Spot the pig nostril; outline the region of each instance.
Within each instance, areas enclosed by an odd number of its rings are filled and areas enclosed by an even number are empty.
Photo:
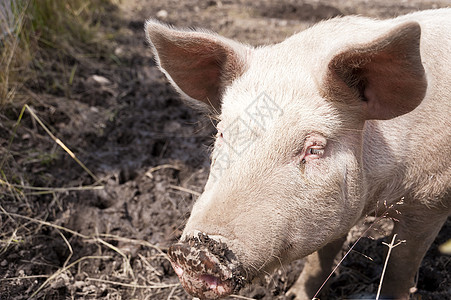
[[[210,289],[216,289],[217,287],[221,282],[221,280],[217,277],[210,275],[202,275],[198,278],[202,281],[205,282]]]

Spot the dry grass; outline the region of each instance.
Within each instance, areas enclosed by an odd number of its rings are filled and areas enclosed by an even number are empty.
[[[100,234],[89,236],[85,235],[64,227],[34,218],[27,217],[22,215],[7,212],[2,209],[0,214],[4,215],[13,220],[22,227],[34,223],[43,226],[50,227],[58,231],[69,251],[69,253],[62,267],[52,274],[48,274],[15,277],[1,278],[0,282],[9,282],[13,281],[40,278],[47,278],[31,295],[30,298],[37,296],[46,287],[54,283],[62,277],[64,281],[64,274],[73,268],[88,260],[109,260],[112,256],[98,255],[94,255],[84,256],[71,262],[71,259],[74,254],[73,247],[66,237],[64,233],[80,238],[83,243],[93,243],[107,250],[111,250],[123,257],[124,263],[121,272],[122,274],[121,279],[130,281],[128,282],[119,281],[100,278],[85,278],[86,281],[130,288],[134,291],[135,289],[154,290],[171,289],[179,287],[179,283],[148,282],[148,284],[138,284],[138,280],[134,273],[128,256],[121,250],[107,241],[122,241],[152,249],[155,254],[151,258],[140,255],[139,257],[143,265],[147,265],[147,269],[157,277],[159,272],[149,264],[148,261],[160,261],[169,259],[160,247],[149,243],[143,240],[132,239],[106,234]],[[4,244],[1,253],[2,253],[11,245],[13,241],[18,242],[18,238],[16,234],[18,230],[17,228],[10,237],[12,238],[4,239],[5,233],[1,234],[0,244]],[[21,219],[27,221],[27,223],[22,223]]]
[[[75,0],[71,1],[49,0],[0,1],[0,71],[0,129],[3,133],[0,139],[10,137],[6,147],[0,147],[0,197],[4,192],[20,203],[24,203],[30,208],[27,197],[31,195],[63,193],[75,189],[99,189],[98,183],[90,187],[59,188],[45,188],[31,186],[26,178],[30,176],[25,174],[14,157],[18,155],[11,148],[25,112],[29,114],[34,128],[41,127],[51,139],[76,161],[97,183],[100,181],[49,129],[28,104],[35,102],[42,106],[44,102],[36,96],[35,91],[56,95],[70,95],[78,64],[86,64],[87,59],[102,56],[103,42],[108,37],[99,31],[100,16],[109,4],[111,0]],[[20,154],[29,161],[38,160],[42,165],[53,160],[52,152],[27,157],[26,153]],[[36,132],[28,131],[35,137]],[[39,153],[39,149],[34,150]]]
[[[7,6],[6,2],[1,2],[5,9],[0,9],[0,96],[0,128],[5,128],[9,134],[9,140],[5,148],[0,148],[0,200],[5,198],[14,199],[18,207],[26,206],[25,213],[15,213],[6,211],[0,203],[0,228],[0,254],[39,236],[42,229],[47,227],[57,232],[66,247],[68,254],[63,263],[53,274],[47,274],[1,278],[0,282],[15,282],[33,279],[46,279],[31,294],[30,298],[39,297],[48,286],[57,285],[58,280],[66,280],[70,270],[81,266],[85,261],[106,260],[117,254],[122,258],[122,269],[116,277],[122,279],[115,281],[113,276],[109,278],[87,278],[86,281],[127,287],[134,289],[172,289],[180,284],[165,284],[158,282],[139,284],[132,267],[129,255],[110,242],[120,240],[149,249],[153,256],[151,260],[167,260],[167,257],[160,248],[145,241],[103,234],[85,235],[54,223],[46,221],[46,214],[35,212],[30,204],[30,196],[50,194],[57,200],[59,195],[74,191],[103,189],[100,179],[84,165],[70,149],[58,138],[52,132],[29,105],[30,101],[39,101],[29,89],[56,95],[70,96],[72,86],[79,65],[106,55],[103,41],[112,37],[99,32],[100,15],[108,6],[111,0],[75,0],[71,1],[49,0],[20,0],[11,2],[11,6]],[[11,147],[16,137],[17,128],[21,125],[24,115],[28,115],[34,127],[39,127],[68,155],[79,164],[95,183],[88,186],[62,187],[37,187],[27,184],[26,174],[20,174]],[[104,255],[86,255],[79,257],[73,247],[74,238],[79,243],[96,245]],[[20,111],[14,125],[11,112]],[[141,256],[142,266],[148,264],[149,257]],[[151,275],[157,271],[148,268]]]
[[[137,290],[141,290],[145,293],[151,295],[165,293],[172,297],[175,291],[180,288],[180,283],[160,282],[161,274],[153,265],[162,265],[163,261],[170,261],[163,248],[146,241],[102,233],[86,235],[63,226],[51,222],[45,221],[35,213],[31,213],[31,216],[6,211],[0,203],[0,215],[6,220],[3,225],[10,230],[0,231],[0,255],[40,235],[43,228],[50,228],[56,232],[63,242],[68,254],[63,263],[57,270],[50,274],[24,275],[0,278],[0,282],[10,283],[39,279],[43,280],[38,287],[30,292],[30,299],[45,296],[48,290],[57,287],[62,284],[69,284],[74,273],[80,273],[85,262],[103,261],[107,264],[113,264],[122,259],[121,268],[109,276],[97,278],[89,276],[83,279],[83,284],[91,283],[95,286],[101,285],[111,287],[119,287],[130,290],[130,295],[135,295]],[[26,203],[31,211],[33,206],[28,204],[30,196],[49,194],[53,195],[62,194],[72,191],[95,190],[103,189],[100,179],[57,137],[52,132],[29,106],[25,103],[12,130],[7,149],[2,149],[9,153],[14,142],[17,130],[25,115],[29,115],[34,124],[40,127],[50,138],[59,147],[79,165],[94,180],[95,184],[87,186],[63,187],[36,187],[27,185],[23,183],[12,183],[3,169],[9,156],[5,156],[0,162],[0,169],[2,177],[0,181],[0,196],[4,197],[6,195],[20,203]],[[116,242],[135,245],[147,250],[147,255],[138,254],[138,263],[145,271],[146,277],[136,275],[134,269],[137,261],[131,262],[130,253],[113,244]],[[73,258],[81,255],[73,247],[74,240],[78,243],[96,245],[99,249],[99,255],[83,255],[75,259]],[[178,168],[171,165],[163,165],[150,169],[149,174],[156,170],[167,168]],[[194,194],[196,192],[177,186],[170,186],[175,189]],[[93,293],[92,289],[88,292]]]
[[[148,284],[139,284],[128,255],[118,247],[112,244],[111,241],[118,241],[141,246],[150,250],[153,254],[150,258],[138,255],[142,265],[146,266],[151,278],[159,276],[158,271],[147,262],[152,261],[160,263],[163,260],[170,260],[165,252],[159,247],[143,240],[132,239],[115,235],[98,233],[93,235],[86,235],[62,226],[36,218],[14,213],[8,212],[0,204],[0,215],[4,215],[6,219],[17,225],[12,232],[0,232],[0,255],[16,244],[26,241],[30,236],[37,235],[39,230],[43,227],[49,227],[57,231],[66,246],[69,253],[61,267],[52,274],[0,278],[0,282],[10,282],[30,279],[45,278],[44,282],[31,294],[30,299],[38,296],[46,287],[58,284],[58,279],[67,282],[70,270],[80,266],[83,262],[91,260],[110,260],[112,255],[89,255],[73,260],[74,252],[72,245],[66,236],[67,235],[81,239],[82,243],[94,244],[103,249],[102,252],[108,252],[122,257],[122,270],[115,277],[121,279],[115,280],[100,278],[85,278],[85,282],[101,283],[111,286],[119,286],[132,289],[132,295],[137,289],[152,290],[158,290],[171,289],[171,293],[181,284],[177,283],[148,282]],[[34,187],[10,183],[4,175],[4,180],[0,179],[0,186],[7,191],[18,201],[26,200],[28,195],[51,193],[63,193],[75,190],[103,189],[103,186],[95,185],[89,186],[62,188],[40,187]],[[28,112],[31,116],[44,130],[52,139],[59,146],[87,172],[96,182],[100,181],[75,155],[67,146],[50,131],[28,105],[24,105],[15,127],[14,132],[20,124],[24,112]],[[14,134],[10,140],[10,146],[14,138]],[[36,230],[32,224],[38,225]],[[1,171],[4,162],[0,166]]]

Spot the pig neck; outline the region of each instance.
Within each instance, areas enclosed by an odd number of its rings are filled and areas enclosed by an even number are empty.
[[[450,184],[451,170],[449,162],[451,155],[451,136],[449,132],[449,105],[433,105],[435,100],[430,97],[411,113],[390,120],[378,121],[367,121],[364,126],[362,159],[363,167],[363,187],[365,206],[365,215],[374,211],[385,212],[386,207],[403,199],[405,205],[435,207],[441,210],[451,210]]]
[[[381,213],[385,211],[388,206],[399,201],[407,195],[409,182],[406,176],[411,163],[413,153],[409,152],[410,144],[409,138],[412,133],[408,129],[408,118],[400,118],[391,120],[381,121],[372,120],[365,123],[363,134],[363,149],[362,153],[363,173],[363,185],[365,205],[364,215],[368,215],[374,212]]]

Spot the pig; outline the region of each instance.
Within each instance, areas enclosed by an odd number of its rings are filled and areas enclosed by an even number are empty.
[[[338,17],[321,22],[276,44],[254,47],[231,40],[205,30],[177,29],[149,19],[145,25],[146,35],[159,67],[183,98],[217,116],[218,122],[209,178],[202,194],[195,203],[179,242],[171,246],[168,251],[174,269],[186,291],[199,299],[216,299],[235,293],[247,283],[285,264],[306,257],[306,264],[299,278],[288,293],[299,299],[311,299],[330,272],[335,257],[340,250],[349,230],[365,216],[386,214],[395,220],[393,232],[402,243],[392,251],[381,292],[384,298],[408,299],[423,257],[451,212],[451,103],[451,8],[417,12],[392,19],[378,20],[357,16]]]

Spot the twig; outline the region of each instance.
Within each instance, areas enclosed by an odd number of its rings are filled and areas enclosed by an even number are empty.
[[[12,184],[0,179],[0,184],[3,184],[10,188],[40,191],[38,192],[23,193],[28,195],[33,194],[39,194],[48,193],[61,192],[74,191],[95,190],[99,190],[104,189],[104,186],[93,185],[76,187],[63,187],[59,188],[45,187],[38,187],[28,186],[16,184]]]
[[[3,254],[9,247],[13,241],[16,241],[16,237],[17,229],[16,227],[11,235],[7,240],[7,241],[3,242],[5,243],[5,246],[1,249],[0,254]]]
[[[133,270],[131,266],[130,261],[126,254],[118,248],[111,244],[97,237],[95,240],[100,243],[111,249],[119,254],[123,257],[125,264],[124,271],[125,273],[129,273],[135,281],[135,276]]]
[[[124,242],[136,244],[151,248],[152,248],[158,251],[161,255],[169,260],[169,259],[166,253],[164,252],[163,251],[161,247],[154,245],[146,241],[142,240],[136,240],[128,238],[110,234],[99,234],[98,236],[109,239],[111,239]]]
[[[66,266],[72,257],[73,255],[73,250],[71,245],[64,235],[60,230],[57,230],[60,235],[66,244],[68,248],[70,253],[66,259],[63,265],[63,268],[66,267]]]
[[[390,244],[383,242],[381,243],[388,247],[388,252],[386,258],[381,276],[380,282],[378,288],[377,294],[376,296],[376,300],[379,300],[381,290],[383,281],[384,279],[386,268],[388,264],[388,262],[392,249],[396,247],[405,242],[405,240],[402,240],[398,242],[395,244],[395,242],[397,234],[394,234],[392,240]]]
[[[13,223],[17,223],[14,218],[12,218],[8,212],[0,205],[0,211],[8,217]]]
[[[147,285],[140,285],[124,283],[107,280],[94,278],[89,278],[89,277],[85,279],[91,281],[106,283],[109,284],[118,285],[126,287],[144,289],[154,289],[167,288],[180,286],[180,283],[172,284],[167,284]]]
[[[169,185],[170,188],[181,191],[192,194],[193,195],[200,197],[201,193],[194,191],[193,190],[178,186],[173,185]]]
[[[152,179],[153,177],[152,173],[158,170],[163,169],[172,168],[170,169],[180,170],[180,168],[174,165],[168,164],[164,164],[154,167],[150,168],[145,174],[147,176]]]
[[[251,298],[239,295],[230,295],[230,297],[238,299],[253,300],[255,299],[253,298]]]
[[[4,281],[20,280],[29,279],[43,278],[47,278],[50,276],[48,275],[29,275],[31,276],[15,277],[1,278],[0,281]]]
[[[172,296],[174,293],[174,292],[177,288],[177,286],[173,287],[167,298],[167,300],[170,300]]]
[[[96,182],[100,182],[99,178],[90,171],[75,155],[68,147],[49,130],[34,112],[27,104],[24,105],[28,111],[31,115],[39,124],[53,140],[75,160],[95,181]]]

